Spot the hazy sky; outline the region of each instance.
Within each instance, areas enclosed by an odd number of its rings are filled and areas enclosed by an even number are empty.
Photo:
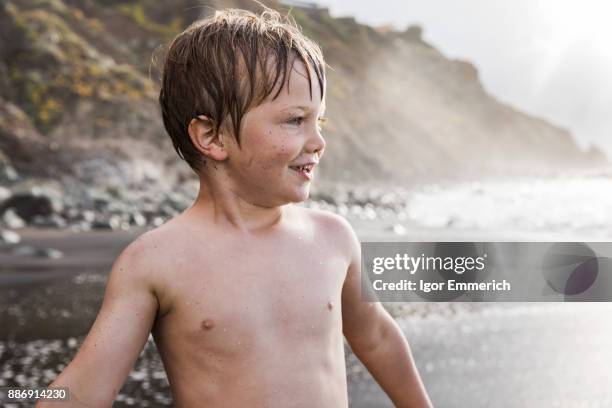
[[[354,15],[358,21],[374,25],[390,24],[401,30],[414,23],[424,26],[424,38],[448,57],[468,60],[476,65],[485,88],[499,99],[523,111],[540,116],[571,131],[583,147],[592,143],[602,147],[612,159],[612,2],[592,0],[454,0],[317,0],[319,4],[329,7],[332,16]]]

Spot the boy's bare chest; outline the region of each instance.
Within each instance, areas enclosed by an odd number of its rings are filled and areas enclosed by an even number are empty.
[[[320,336],[340,328],[341,316],[340,304],[342,287],[348,262],[332,248],[313,242],[292,241],[275,245],[226,246],[221,250],[215,251],[207,250],[189,257],[189,261],[176,270],[169,297],[172,312],[166,317],[172,329],[198,341],[203,340],[212,344],[225,341],[228,337],[239,339],[240,343],[255,344],[268,338],[276,336],[303,338]]]

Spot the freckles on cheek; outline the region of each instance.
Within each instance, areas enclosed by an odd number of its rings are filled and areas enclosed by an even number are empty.
[[[261,141],[264,146],[262,152],[266,157],[262,156],[262,160],[258,160],[261,170],[268,173],[273,173],[276,175],[282,175],[287,169],[290,162],[294,160],[296,154],[294,153],[295,149],[292,149],[290,137],[282,130],[268,129],[265,133],[268,139]]]
[[[284,167],[288,166],[290,162],[292,162],[295,158],[295,149],[292,149],[283,143],[283,144],[279,145],[275,155],[275,159],[279,165],[281,165]]]

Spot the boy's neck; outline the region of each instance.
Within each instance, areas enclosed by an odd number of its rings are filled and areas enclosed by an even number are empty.
[[[205,220],[211,221],[216,224],[221,224],[230,225],[236,229],[245,232],[249,232],[262,231],[272,227],[277,224],[282,220],[284,213],[283,206],[273,207],[262,207],[248,202],[226,185],[223,185],[212,180],[200,176],[200,186],[198,195],[195,201],[188,211],[198,218]]]

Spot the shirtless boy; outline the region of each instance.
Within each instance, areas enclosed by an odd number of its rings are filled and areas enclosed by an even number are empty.
[[[152,331],[168,376],[175,407],[281,407],[336,408],[348,406],[343,336],[397,407],[431,407],[402,331],[380,304],[361,300],[360,244],[349,224],[339,216],[294,205],[307,199],[312,178],[326,146],[319,127],[325,107],[324,61],[319,48],[302,34],[293,22],[268,9],[259,16],[242,10],[225,10],[191,25],[172,42],[165,60],[160,100],[165,126],[177,151],[200,177],[200,193],[192,206],[162,226],[144,234],[128,246],[113,264],[101,310],[76,357],[50,386],[69,388],[70,400],[64,406],[110,407]],[[39,406],[60,407],[56,402]]]

